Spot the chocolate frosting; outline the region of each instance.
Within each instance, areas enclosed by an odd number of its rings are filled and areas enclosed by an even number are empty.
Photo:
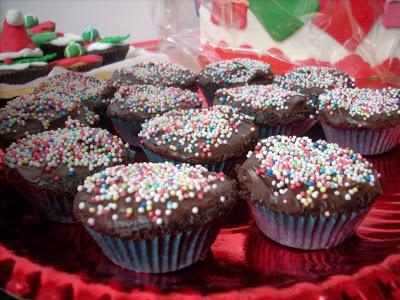
[[[239,126],[237,128],[238,132],[233,133],[231,138],[227,139],[227,144],[220,143],[216,148],[211,142],[211,156],[207,156],[203,157],[194,155],[202,151],[198,147],[191,153],[184,150],[187,145],[188,147],[189,138],[179,147],[175,150],[171,150],[171,145],[175,145],[179,143],[178,141],[174,142],[167,142],[164,144],[156,145],[155,140],[162,140],[162,136],[167,133],[161,130],[156,133],[151,133],[151,138],[143,138],[143,146],[149,150],[168,159],[184,162],[204,164],[211,161],[218,162],[227,160],[231,158],[243,156],[252,147],[253,147],[258,138],[258,128],[248,119],[243,119]],[[209,143],[210,139],[203,137],[196,137],[196,144]],[[177,118],[181,115],[186,115],[186,112],[182,111],[177,111]],[[146,133],[146,127],[145,125],[141,132],[142,133]],[[155,120],[157,123],[157,117],[148,121]],[[211,109],[218,109],[218,106],[215,106]],[[189,112],[196,113],[196,109]],[[173,115],[173,111],[168,114]],[[229,113],[232,117],[232,112]]]
[[[214,103],[217,104],[229,105],[238,108],[240,112],[250,116],[252,120],[255,124],[259,124],[273,126],[280,124],[289,124],[308,119],[314,110],[311,106],[306,96],[285,90],[277,86],[271,85],[267,86],[259,85],[254,85],[250,86],[245,86],[227,89],[221,89],[216,92]],[[278,99],[276,93],[281,94]]]
[[[124,84],[143,84],[167,86],[176,87],[196,91],[197,87],[197,75],[190,70],[182,66],[170,63],[164,62],[155,63],[151,62],[146,62],[135,65],[129,68],[121,69],[114,72],[110,81],[112,85],[116,86]]]
[[[365,89],[336,89],[319,96],[318,116],[321,122],[325,122],[337,128],[354,129],[360,128],[379,129],[400,125],[400,90],[388,89],[377,90]]]
[[[221,222],[232,209],[237,200],[237,193],[235,181],[230,179],[224,179],[223,181],[217,180],[213,183],[213,188],[208,192],[201,195],[201,199],[198,191],[194,190],[194,196],[182,200],[178,200],[177,196],[170,196],[169,201],[177,202],[180,205],[168,215],[164,213],[159,217],[162,223],[158,224],[146,213],[137,213],[142,204],[136,202],[134,195],[127,193],[125,197],[121,197],[116,200],[104,200],[100,202],[96,202],[92,200],[95,195],[95,193],[84,190],[76,194],[74,204],[74,211],[76,218],[87,226],[90,218],[94,221],[91,228],[104,234],[115,236],[122,238],[143,239],[148,239],[173,232],[186,230],[192,227],[199,227],[207,224],[211,222]],[[167,203],[151,199],[152,203],[152,211],[159,210],[163,212],[167,209]],[[110,203],[115,204],[115,209],[109,213],[97,214],[99,204],[105,207]],[[157,177],[148,179],[149,189],[155,188]],[[205,168],[201,168],[203,176],[216,176],[217,174],[213,172],[208,172]],[[130,217],[126,215],[127,209],[132,209],[133,213]],[[128,196],[133,199],[128,202],[125,200]],[[195,206],[197,210],[196,213],[192,213]],[[137,166],[141,164],[133,164],[133,167]],[[172,179],[174,174],[170,174]],[[182,188],[178,186],[177,189]]]
[[[294,215],[304,215],[308,214],[317,215],[321,213],[335,215],[342,213],[346,213],[357,212],[370,206],[372,203],[382,192],[378,179],[372,184],[352,181],[347,185],[338,185],[337,189],[328,188],[326,192],[327,199],[322,198],[322,193],[319,193],[318,197],[312,199],[311,205],[305,205],[295,197],[302,192],[306,193],[309,186],[304,183],[294,188],[290,188],[288,184],[284,184],[278,188],[276,183],[280,181],[276,175],[272,174],[259,173],[260,165],[259,161],[256,157],[256,153],[252,153],[242,166],[238,168],[238,180],[240,184],[243,198],[267,207],[272,210],[277,212]],[[346,200],[344,196],[348,191],[355,187],[359,190],[351,196],[351,200]],[[373,171],[373,175],[378,178],[377,172]],[[283,177],[286,179],[290,180],[290,177]],[[277,191],[284,190],[282,194]],[[334,193],[338,191],[340,194]]]

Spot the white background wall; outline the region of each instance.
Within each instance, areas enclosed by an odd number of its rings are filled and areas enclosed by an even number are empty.
[[[102,36],[111,35],[120,35],[131,34],[131,41],[136,42],[155,39],[158,37],[158,28],[153,24],[152,15],[153,0],[0,0],[0,18],[2,23],[6,14],[9,9],[14,8],[21,10],[24,14],[29,13],[37,16],[40,22],[50,20],[56,23],[56,31],[71,32],[79,34],[85,27],[90,25],[98,29]]]

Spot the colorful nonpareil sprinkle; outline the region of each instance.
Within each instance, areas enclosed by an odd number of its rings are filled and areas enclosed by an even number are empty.
[[[269,64],[256,60],[245,58],[235,58],[237,59],[219,61],[208,65],[200,72],[200,77],[205,78],[214,83],[219,84],[226,84],[247,83],[257,76],[262,76],[267,78],[272,79],[271,69]]]
[[[238,105],[242,107],[246,107],[254,110],[267,111],[271,109],[278,110],[288,110],[289,108],[288,104],[293,97],[297,96],[302,97],[301,95],[293,91],[287,90],[275,85],[249,85],[245,86],[241,86],[232,88],[227,88],[221,89],[216,92],[216,96],[218,97],[221,104],[235,104],[235,108]]]
[[[239,128],[244,120],[249,120],[250,117],[239,113],[238,109],[227,106],[219,105],[204,109],[174,110],[153,118],[147,121],[142,125],[143,129],[139,134],[139,137],[152,143],[157,146],[161,145],[170,144],[169,149],[173,151],[182,150],[186,153],[194,153],[194,157],[211,157],[215,149],[222,145],[226,145],[239,132]],[[251,127],[255,132],[257,128]]]
[[[259,167],[256,172],[258,176],[271,178],[275,197],[285,195],[289,190],[296,199],[305,207],[311,206],[317,198],[325,201],[329,201],[329,195],[344,197],[345,200],[350,201],[354,195],[362,185],[368,185],[375,186],[377,179],[376,173],[372,168],[371,164],[359,154],[348,148],[341,148],[336,144],[331,143],[321,140],[314,142],[309,137],[298,137],[274,136],[260,141],[257,145],[254,152],[249,152],[248,157],[254,156],[258,161]]]
[[[170,86],[168,85],[185,84],[189,80],[196,80],[196,75],[192,71],[184,67],[179,65],[167,62],[163,62],[155,63],[149,62],[147,63],[141,63],[133,66],[129,68],[125,68],[118,71],[120,75],[132,75],[135,79],[144,84],[165,85]]]
[[[37,89],[38,92],[57,92],[62,93],[68,95],[73,95],[77,98],[79,98],[82,100],[88,100],[95,99],[100,94],[104,87],[105,83],[93,77],[85,75],[80,73],[72,72],[60,74],[48,78],[39,85]]]
[[[97,116],[81,105],[81,99],[73,94],[69,94],[69,95],[58,92],[43,92],[19,97],[7,103],[7,104],[4,108],[0,109],[0,135],[2,135],[13,132],[17,126],[20,127],[27,127],[27,132],[28,130],[29,122],[37,121],[42,123],[43,128],[46,129],[50,126],[51,121],[60,118],[67,118],[70,114],[75,112],[80,113],[80,107],[85,114],[86,121],[92,125],[97,121]]]
[[[182,206],[192,214],[197,214],[199,210],[199,205],[207,194],[218,188],[218,182],[226,181],[223,173],[211,173],[205,168],[199,165],[193,166],[186,164],[176,165],[167,162],[162,164],[154,163],[138,163],[127,165],[121,165],[109,168],[86,178],[83,185],[78,187],[78,192],[85,192],[91,195],[90,203],[80,202],[77,207],[81,210],[87,210],[93,217],[87,219],[88,225],[93,226],[98,216],[110,217],[115,221],[121,217],[127,219],[140,215],[142,219],[146,217],[156,224],[161,225]]]
[[[328,67],[298,67],[292,71],[282,76],[276,78],[276,80],[282,87],[290,89],[301,88],[307,88],[305,89],[316,88],[329,89],[338,88],[355,87],[355,79],[352,77],[334,68]]]
[[[121,139],[102,129],[86,127],[81,126],[76,122],[69,122],[69,127],[61,129],[53,130],[31,135],[28,136],[11,145],[6,151],[5,160],[6,165],[10,168],[25,167],[35,167],[49,173],[61,166],[65,166],[66,171],[68,176],[73,176],[76,168],[87,168],[91,171],[98,167],[106,167],[114,163],[121,163],[123,158],[127,151],[128,145],[124,145]]]
[[[183,90],[179,88],[147,85],[122,85],[117,91],[114,96],[110,101],[111,104],[115,103],[120,105],[121,109],[128,110],[135,113],[138,112],[143,112],[149,114],[153,114],[162,113],[173,109],[186,108],[192,108],[201,107],[202,101],[199,99],[197,94],[189,90]]]
[[[385,88],[383,89],[369,89],[365,88],[361,89],[357,88],[354,89],[348,88],[346,89],[335,89],[319,96],[319,101],[317,107],[318,111],[324,111],[329,113],[333,113],[338,110],[343,110],[353,117],[361,117],[364,121],[378,115],[387,116],[396,116],[400,117],[400,89]]]

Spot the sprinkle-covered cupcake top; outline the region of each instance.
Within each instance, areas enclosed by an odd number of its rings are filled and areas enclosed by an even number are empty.
[[[145,62],[133,66],[129,68],[125,68],[118,71],[119,78],[127,77],[131,79],[129,83],[140,84],[162,85],[167,86],[184,86],[196,83],[197,75],[187,68],[183,67],[183,66],[167,62],[160,62],[156,63],[150,62]]]
[[[55,130],[47,131],[36,134],[30,135],[13,144],[6,150],[5,163],[7,167],[13,169],[17,168],[20,173],[32,181],[43,177],[57,181],[61,178],[69,177],[73,177],[82,170],[91,171],[101,167],[106,167],[117,163],[121,163],[127,154],[127,145],[124,145],[121,139],[102,129],[81,126],[71,123],[69,127]]]
[[[256,78],[263,78],[267,80],[272,80],[271,68],[269,64],[256,60],[245,58],[235,58],[237,59],[224,60],[209,64],[201,71],[199,75],[201,83],[211,82],[211,83],[225,86],[248,83]]]
[[[381,191],[377,173],[372,169],[372,165],[359,154],[348,148],[341,148],[336,144],[331,144],[321,140],[314,142],[308,137],[273,136],[258,142],[254,152],[249,152],[248,159],[241,168],[239,180],[250,191],[252,200],[262,202],[274,210],[292,214],[301,214],[305,212],[332,214],[342,212],[348,209],[358,210],[369,204]]]
[[[304,93],[318,94],[330,89],[337,88],[355,87],[355,79],[337,69],[329,67],[310,67],[299,67],[288,73],[283,76],[281,76],[276,79],[279,84],[284,87],[293,90],[297,90]]]
[[[146,121],[142,126],[143,128],[139,134],[146,148],[164,155],[169,158],[185,162],[189,161],[200,162],[204,162],[232,157],[238,152],[244,151],[258,136],[258,130],[250,120],[250,117],[239,113],[238,109],[227,106],[218,105],[209,108],[201,109],[179,110],[171,111]]]
[[[128,165],[121,165],[106,169],[87,178],[82,185],[78,187],[78,193],[75,198],[74,207],[75,214],[84,224],[104,233],[109,234],[136,238],[143,230],[142,234],[152,235],[180,229],[181,226],[200,225],[205,224],[224,211],[220,209],[232,202],[236,196],[234,181],[226,179],[222,173],[209,172],[206,168],[199,165],[191,166],[187,164],[177,165],[170,163],[136,163]]]
[[[80,73],[74,72],[68,72],[66,73],[60,74],[50,77],[41,83],[37,88],[37,92],[58,92],[73,96],[82,100],[94,100],[101,92],[105,85],[99,80],[93,77],[85,75]]]
[[[362,89],[356,88],[354,89],[349,88],[345,89],[335,89],[319,96],[319,100],[317,108],[319,114],[322,121],[326,121],[332,125],[348,127],[378,128],[400,124],[400,89],[385,88],[383,89]]]
[[[189,90],[183,90],[179,88],[147,85],[122,85],[117,91],[111,99],[108,109],[108,114],[112,117],[117,117],[126,121],[130,121],[132,119],[143,121],[156,115],[174,109],[183,109],[201,107],[202,101],[199,99],[197,94]]]
[[[42,92],[18,97],[7,103],[5,107],[0,109],[0,136],[5,135],[14,135],[17,137],[24,132],[35,133],[51,128],[62,127],[64,121],[69,117],[74,119],[78,119],[91,125],[97,121],[97,117],[85,108],[82,107],[80,99],[73,94],[66,95],[60,92]]]
[[[293,117],[296,115],[302,114],[303,119],[309,117],[310,105],[308,105],[306,97],[296,92],[284,89],[276,85],[247,85],[230,88],[226,88],[218,90],[215,95],[215,102],[221,104],[236,107],[244,113],[250,115],[255,123],[261,123],[266,122],[271,114],[281,117]],[[283,122],[290,119],[284,119]]]

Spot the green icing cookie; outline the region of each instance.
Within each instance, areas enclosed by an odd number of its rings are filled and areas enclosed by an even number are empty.
[[[250,9],[275,41],[282,41],[289,37],[301,27],[303,26],[302,19],[306,16],[315,12],[319,9],[319,0],[250,0]]]
[[[53,54],[49,54],[41,57],[33,57],[17,59],[13,60],[11,64],[18,64],[36,62],[47,62],[53,59],[58,55],[54,53]],[[4,62],[0,62],[0,65],[6,64]]]
[[[54,32],[42,32],[44,33],[34,34],[31,37],[37,47],[39,47],[50,42],[50,41],[55,39],[57,38],[57,34]]]
[[[98,41],[98,42],[102,43],[106,43],[117,44],[128,39],[130,36],[129,34],[125,36],[118,36],[106,37]]]
[[[84,47],[80,44],[75,42],[70,42],[66,47],[64,51],[64,56],[67,58],[82,56],[85,52],[85,51]]]
[[[92,42],[96,40],[99,36],[99,34],[98,30],[92,27],[88,27],[83,31],[81,35],[84,41],[88,42]]]
[[[24,16],[25,27],[28,28],[30,28],[39,24],[38,18],[35,16],[28,14]]]

